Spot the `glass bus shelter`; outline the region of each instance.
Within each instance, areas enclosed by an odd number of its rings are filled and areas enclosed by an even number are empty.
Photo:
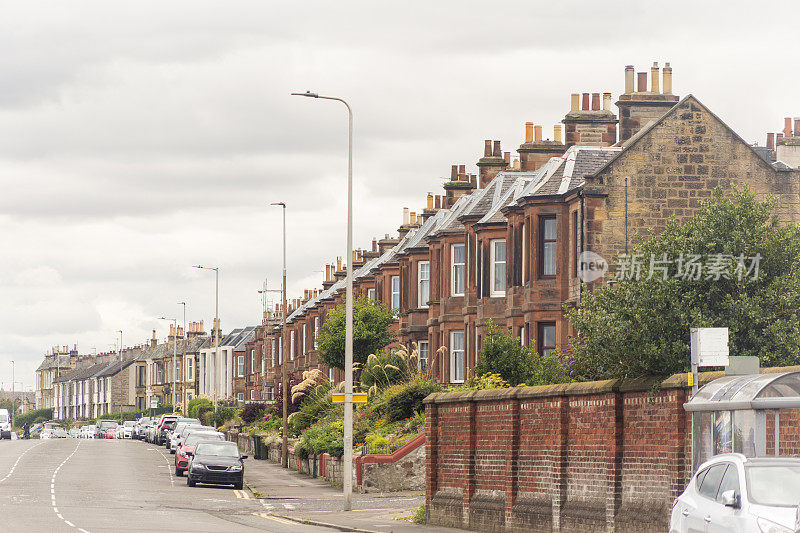
[[[768,440],[774,447],[774,455],[779,455],[780,435],[780,409],[791,409],[800,408],[800,372],[786,372],[722,377],[705,385],[684,405],[684,409],[692,414],[692,472],[704,461],[719,453],[736,452],[749,457],[766,457]],[[768,433],[774,434],[768,439]]]

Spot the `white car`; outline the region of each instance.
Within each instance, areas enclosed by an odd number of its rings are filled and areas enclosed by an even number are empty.
[[[136,423],[135,421],[125,421],[123,425],[120,428],[119,433],[123,439],[132,439],[133,437],[134,430]]]
[[[0,409],[0,439],[11,439],[12,429],[9,412],[7,409]]]
[[[670,533],[748,533],[752,532],[773,533],[795,533],[800,531],[800,459],[778,457],[762,458],[746,458],[743,454],[731,453],[716,456],[700,466],[685,490],[673,503],[670,525]]]
[[[95,425],[86,425],[81,428],[81,433],[80,437],[86,439],[95,439]]]

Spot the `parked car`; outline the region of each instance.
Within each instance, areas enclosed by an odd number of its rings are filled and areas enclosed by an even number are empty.
[[[145,432],[146,427],[151,423],[152,419],[151,417],[142,417],[136,421],[134,428],[133,439],[137,440],[141,440],[144,438]]]
[[[11,439],[12,428],[9,411],[6,409],[0,409],[0,439]]]
[[[135,421],[125,421],[121,429],[121,438],[126,439],[132,439],[134,427],[136,423]]]
[[[68,430],[68,437],[71,438],[79,438],[80,436],[80,429],[78,428],[72,428]]]
[[[161,445],[165,443],[166,435],[167,430],[169,425],[176,421],[181,416],[176,414],[170,415],[162,415],[154,435],[154,439],[153,443],[157,445]]]
[[[241,455],[236,443],[225,441],[210,441],[204,440],[197,443],[194,452],[186,452],[190,459],[187,475],[187,486],[194,487],[196,483],[219,484],[229,484],[240,490],[243,488],[244,470],[243,460],[248,456]]]
[[[108,429],[114,430],[119,424],[114,420],[104,419],[100,419],[96,421],[95,428],[95,438],[110,438],[105,435]]]
[[[751,532],[780,533],[793,533],[800,530],[800,459],[779,457],[759,458],[746,458],[743,454],[731,453],[716,456],[701,465],[683,493],[673,503],[669,533],[714,532],[747,533]]]
[[[164,439],[163,443],[166,449],[171,450],[171,437],[178,424],[185,423],[193,423],[200,424],[200,420],[180,417],[172,421],[166,422],[164,425],[165,430],[164,433]]]
[[[88,439],[95,439],[95,431],[96,425],[86,425],[81,428],[81,438]]]
[[[43,428],[39,434],[39,438],[42,440],[50,439],[52,435],[53,431],[53,429],[47,428]]]
[[[62,427],[57,427],[52,430],[50,437],[55,439],[68,438],[69,436],[67,430]]]
[[[175,425],[174,429],[169,432],[169,438],[166,447],[174,454],[176,449],[180,442],[182,432],[189,426],[201,426],[199,420],[195,419],[179,419]]]
[[[175,462],[175,476],[181,476],[188,469],[189,459],[188,453],[194,451],[197,442],[210,440],[225,441],[225,435],[212,429],[210,430],[202,430],[192,431],[185,436],[184,441],[176,451]]]

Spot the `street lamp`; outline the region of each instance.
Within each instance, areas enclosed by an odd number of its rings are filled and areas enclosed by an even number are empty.
[[[188,338],[188,334],[186,328],[186,302],[178,302],[178,305],[183,305],[183,353],[181,365],[181,374],[186,375],[186,361]],[[186,389],[185,382],[188,380],[185,379],[181,380],[182,384],[182,398],[181,402],[182,406],[182,412],[188,416],[186,402]]]
[[[14,360],[11,360],[12,372],[11,398],[11,408],[12,406],[10,417],[10,424],[13,429],[14,413],[14,390],[15,368],[15,364]]]
[[[216,286],[215,295],[215,322],[212,328],[212,335],[214,338],[214,346],[215,350],[214,357],[214,373],[217,374],[217,367],[219,356],[219,331],[213,331],[214,329],[219,327],[219,267],[207,267],[199,265],[194,265],[194,268],[209,270],[213,270],[215,273]],[[214,377],[213,383],[214,389],[213,397],[214,408],[216,413],[217,406],[216,375]]]
[[[282,313],[281,344],[281,380],[282,378],[283,409],[281,465],[288,469],[288,433],[287,429],[288,409],[288,402],[289,396],[288,391],[287,360],[285,353],[287,344],[286,337],[287,300],[286,293],[286,216],[286,204],[283,202],[277,202],[269,204],[281,207],[283,216],[283,263],[282,286]]]
[[[116,330],[119,334],[119,347],[120,369],[119,379],[120,383],[120,425],[124,424],[123,423],[123,414],[122,416],[123,408],[124,397],[123,377],[122,372],[123,372],[122,339],[123,330]],[[110,408],[113,408],[113,397],[109,402]]]
[[[343,478],[344,510],[349,511],[352,507],[352,472],[353,404],[353,290],[352,237],[353,230],[352,187],[353,118],[352,109],[346,101],[337,97],[322,96],[308,91],[304,93],[293,93],[291,95],[339,101],[346,106],[348,113],[348,146],[347,221],[347,261],[346,284],[346,335],[345,358],[345,399],[344,422],[344,473]]]
[[[173,412],[175,409],[175,392],[176,388],[175,381],[175,366],[177,351],[177,318],[168,318],[163,316],[158,318],[160,320],[173,321],[173,354],[171,370],[172,380],[171,393],[171,397],[170,402],[173,407]]]

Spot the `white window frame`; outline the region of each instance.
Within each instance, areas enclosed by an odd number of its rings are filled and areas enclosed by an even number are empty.
[[[245,373],[245,356],[241,355],[237,357],[237,377],[244,377]]]
[[[180,375],[181,369],[181,362],[180,358],[177,358],[175,362],[175,381],[180,381],[181,379],[181,373]]]
[[[430,354],[429,349],[429,341],[418,341],[419,363],[420,371],[424,373],[428,371],[429,365],[429,358]]]
[[[252,349],[250,350],[251,368],[251,374],[255,374],[255,363],[254,350]]]
[[[400,276],[390,276],[391,298],[391,307],[393,312],[398,312],[400,307]]]
[[[282,358],[283,354],[282,347],[282,341],[283,337],[282,332],[278,339],[278,352],[277,356],[278,358],[278,362],[279,366],[283,362]]]
[[[334,372],[334,368],[330,366],[328,374],[329,380],[332,384],[334,382],[335,378]]]
[[[290,332],[290,361],[293,361],[295,359],[296,337],[296,333],[294,329],[293,328]]]
[[[278,349],[278,342],[276,338],[272,338],[271,349],[271,364],[273,368],[276,366],[277,357]]]
[[[306,353],[306,344],[307,328],[305,322],[302,326],[302,337],[301,346],[302,352],[301,352],[304,356]]]
[[[194,374],[193,368],[194,358],[191,356],[187,358],[187,366],[186,364],[187,372],[186,381],[192,381]]]
[[[255,400],[255,391],[256,390],[252,389],[250,391],[250,401]]]
[[[240,393],[242,392],[238,393],[237,394],[237,401],[240,402],[244,402],[244,393]]]
[[[450,333],[450,383],[464,383],[466,372],[466,343],[465,332],[462,330],[452,330]],[[462,373],[459,377],[456,374],[457,367],[456,362],[458,356],[462,359]],[[456,339],[460,337],[461,341],[461,347],[458,349],[455,348],[456,344]]]
[[[429,308],[427,303],[430,298],[430,261],[419,261],[417,264],[417,285],[418,307],[421,308]],[[424,264],[427,269],[427,274],[425,278],[422,277],[422,268]],[[425,289],[424,293],[425,297],[423,299],[423,283],[425,283]]]
[[[466,280],[466,244],[451,244],[451,296],[462,296],[465,294]],[[457,264],[455,258],[457,248],[461,248],[463,251],[463,261]],[[457,281],[458,277],[457,273],[460,266],[461,287],[459,292],[457,285]]]
[[[490,241],[490,261],[491,265],[490,270],[490,278],[491,296],[494,297],[505,296],[506,292],[506,273],[507,263],[506,259],[507,253],[507,245],[505,239],[494,239]],[[502,289],[496,289],[497,282],[496,275],[496,267],[502,264],[504,268],[502,280]],[[506,253],[502,260],[499,260],[496,256],[496,247],[501,242],[503,243]]]
[[[371,301],[375,301],[377,299],[376,294],[376,289],[374,288],[368,288],[367,291],[367,299]]]
[[[317,350],[318,348],[318,343],[319,321],[319,317],[314,317],[314,330],[313,334],[314,342],[314,349]]]

